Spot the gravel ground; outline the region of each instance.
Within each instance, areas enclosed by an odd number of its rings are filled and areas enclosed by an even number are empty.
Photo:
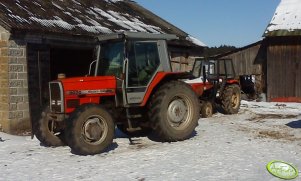
[[[170,143],[162,143],[154,142],[146,138],[134,138],[134,144],[130,146],[128,137],[117,131],[114,143],[108,152],[93,156],[78,156],[71,153],[69,147],[48,148],[41,146],[38,140],[25,137],[12,136],[0,132],[0,180],[108,180],[136,180],[140,181],[155,180],[177,180],[181,181],[200,180],[257,180],[279,180],[266,171],[266,164],[273,160],[282,160],[301,168],[301,159],[300,155],[301,145],[301,104],[285,103],[267,103],[247,102],[243,101],[239,115],[224,115],[217,113],[212,118],[200,119],[195,135],[190,139],[182,142]],[[294,180],[301,180],[300,176]]]

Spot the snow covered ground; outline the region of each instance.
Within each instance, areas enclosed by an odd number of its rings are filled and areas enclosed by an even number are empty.
[[[291,163],[301,169],[301,104],[287,103],[269,103],[247,102],[243,101],[239,115],[224,115],[217,113],[212,118],[200,119],[195,135],[190,139],[182,142],[170,143],[162,143],[154,142],[146,138],[134,138],[134,144],[130,145],[126,136],[118,132],[114,143],[108,152],[93,156],[78,156],[71,153],[69,147],[48,148],[41,146],[37,139],[32,140],[28,137],[19,137],[0,133],[0,180],[118,180],[136,180],[140,181],[149,180],[228,180],[279,180],[266,172],[266,164],[273,160],[281,160]]]

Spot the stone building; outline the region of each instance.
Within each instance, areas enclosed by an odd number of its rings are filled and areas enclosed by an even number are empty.
[[[93,60],[93,55],[95,44],[95,36],[115,32],[126,31],[175,34],[180,40],[168,42],[170,56],[172,59],[172,66],[175,71],[186,71],[192,63],[190,57],[201,55],[204,44],[178,28],[132,1],[128,0],[92,0],[88,1],[82,0],[63,1],[57,0],[44,1],[20,0],[0,1],[0,118],[0,130],[10,133],[17,133],[29,129],[31,121],[36,122],[39,118],[42,110],[48,103],[48,82],[56,78],[57,74],[63,72],[69,76],[81,76],[87,74],[90,62]]]

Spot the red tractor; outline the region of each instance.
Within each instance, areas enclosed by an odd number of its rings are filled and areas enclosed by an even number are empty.
[[[241,97],[241,90],[239,85],[239,81],[235,74],[233,63],[231,59],[225,59],[203,58],[196,58],[191,74],[196,78],[184,81],[191,85],[197,94],[200,100],[201,104],[201,113],[202,117],[211,117],[213,113],[216,109],[225,114],[234,114],[238,113],[240,107]]]
[[[166,41],[177,39],[176,35],[122,32],[98,37],[97,59],[91,63],[88,77],[63,78],[49,83],[50,97],[50,107],[43,112],[38,124],[38,128],[35,132],[36,137],[46,146],[60,146],[65,144],[69,145],[74,153],[88,155],[100,153],[110,146],[113,141],[116,126],[122,131],[130,136],[137,136],[151,133],[156,140],[169,142],[185,140],[191,136],[197,126],[200,115],[200,107],[198,95],[208,85],[195,84],[189,85],[183,81],[189,74],[172,72],[167,47]]]

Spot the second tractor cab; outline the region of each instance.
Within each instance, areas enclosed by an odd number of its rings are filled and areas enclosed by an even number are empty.
[[[115,126],[130,136],[149,134],[160,141],[179,141],[187,139],[192,135],[198,123],[200,110],[198,98],[190,85],[180,80],[187,78],[187,73],[172,73],[167,46],[167,42],[178,38],[174,35],[123,32],[98,37],[97,59],[90,67],[90,76],[58,79],[49,83],[50,101],[49,108],[45,109],[38,123],[38,129],[34,131],[36,136],[45,146],[58,146],[66,144],[70,146],[74,153],[85,155],[100,153],[112,144],[114,136]]]
[[[201,113],[202,117],[211,117],[216,108],[220,108],[223,113],[228,114],[234,114],[238,113],[240,107],[241,97],[241,92],[238,79],[235,74],[233,63],[231,59],[223,59],[201,58],[196,58],[192,71],[192,75],[196,78],[184,81],[189,84],[190,84],[198,95],[201,102]]]

